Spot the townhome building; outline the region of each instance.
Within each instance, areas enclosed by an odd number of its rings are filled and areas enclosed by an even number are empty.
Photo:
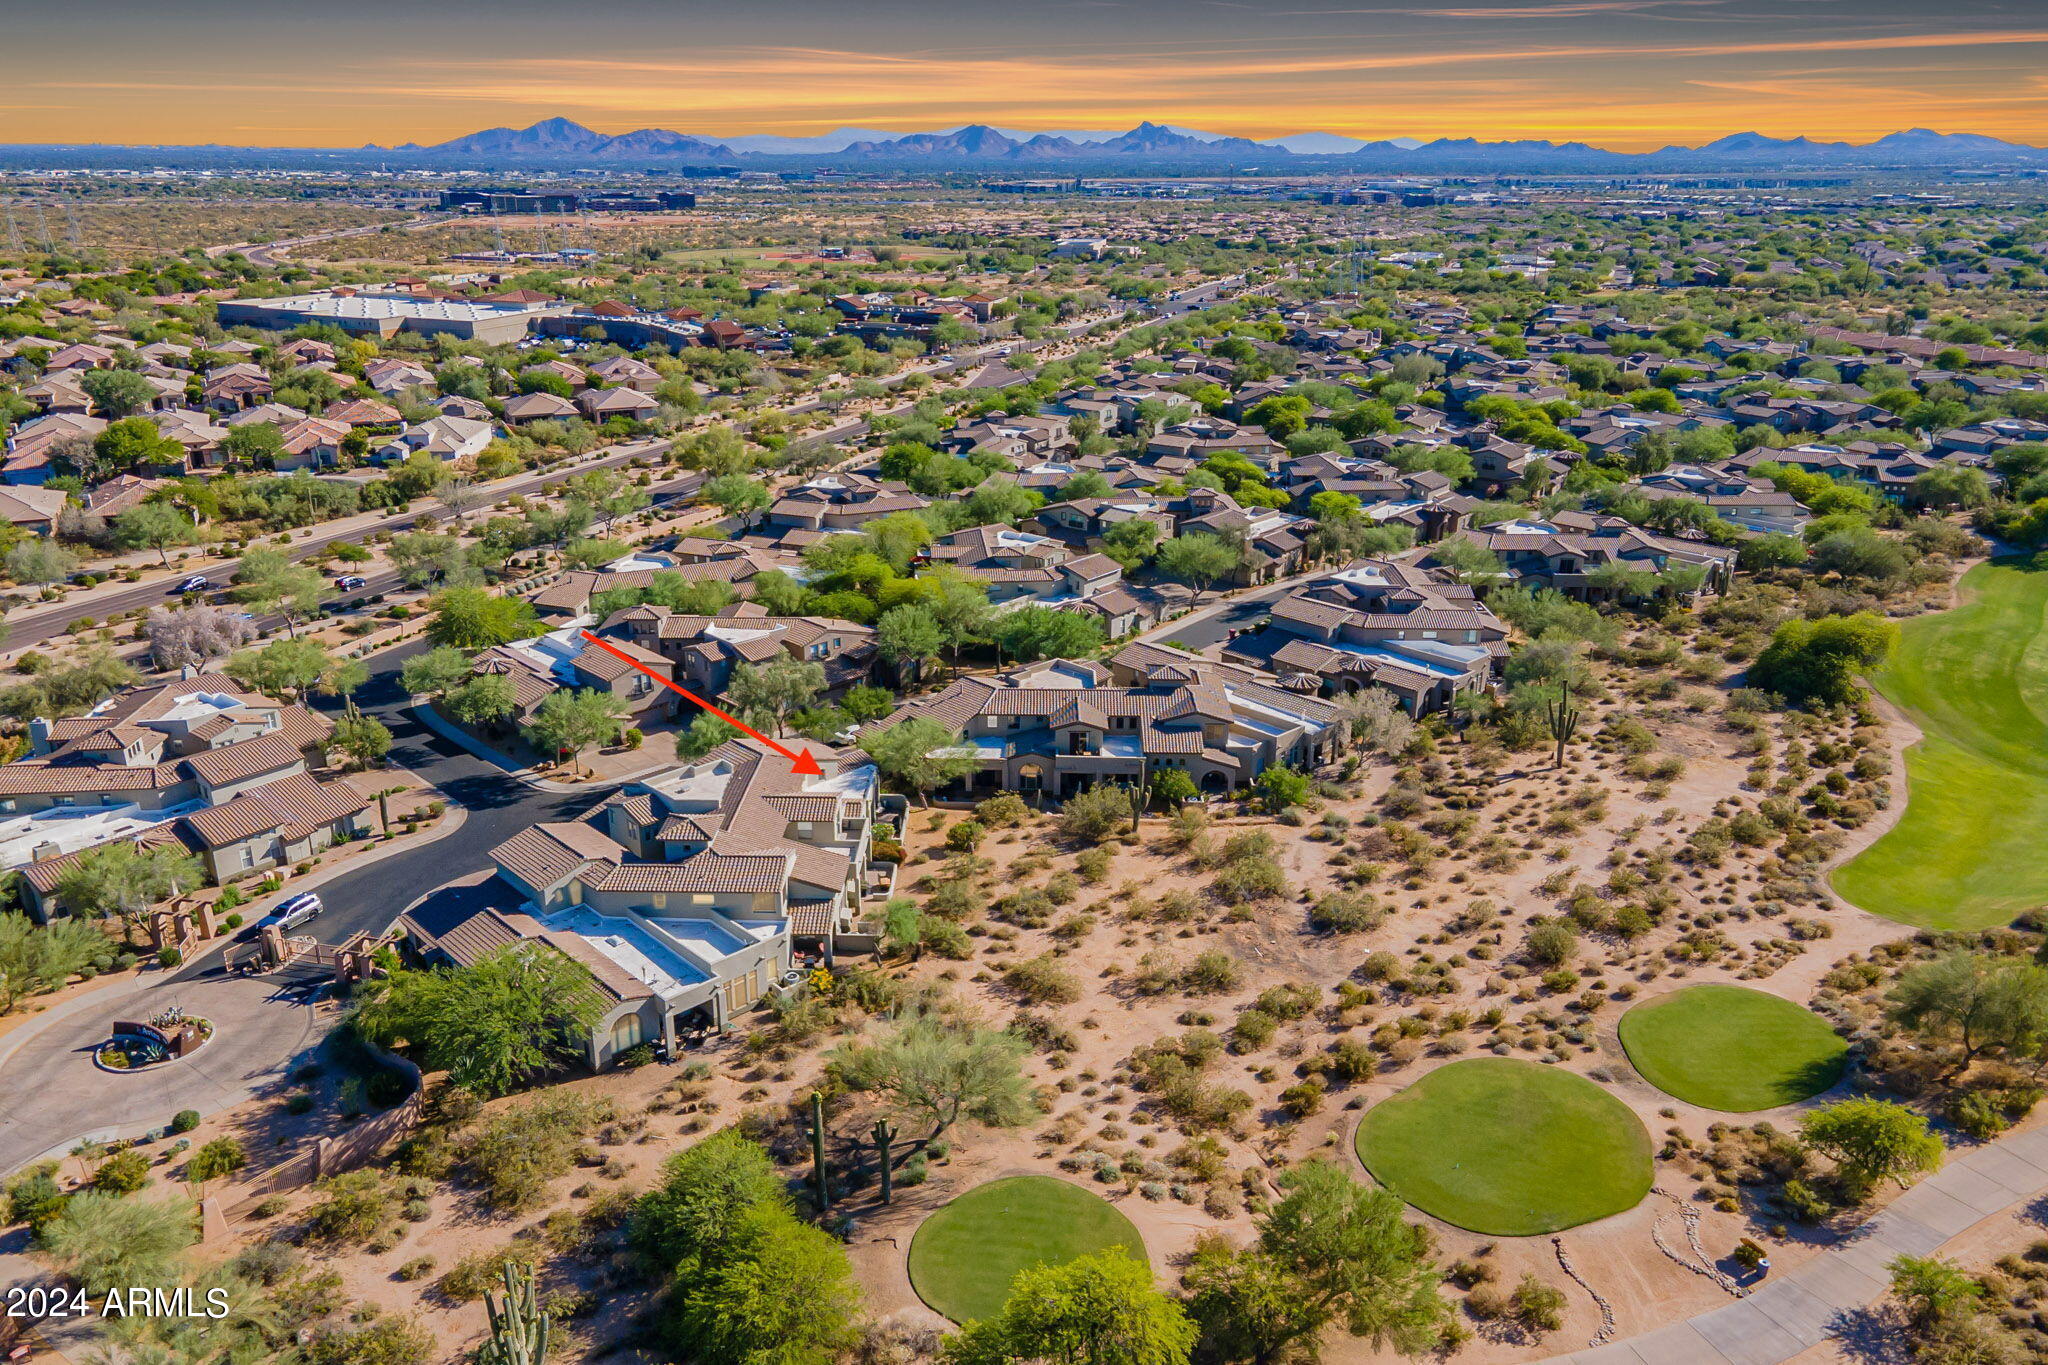
[[[1272,673],[1292,690],[1308,684],[1321,696],[1339,696],[1377,686],[1390,690],[1410,715],[1421,716],[1447,707],[1458,693],[1490,690],[1506,659],[1508,630],[1471,588],[1440,572],[1384,559],[1366,559],[1310,582],[1273,605],[1268,621],[1256,630],[1232,638],[1224,645],[1223,658]]]
[[[831,952],[839,936],[856,929],[875,876],[887,877],[871,860],[879,787],[876,771],[861,755],[814,749],[821,773],[796,775],[787,760],[736,740],[695,761],[624,785],[588,822],[540,823],[493,849],[496,874],[487,903],[441,920],[421,906],[400,919],[408,953],[418,961],[464,966],[503,950],[557,952],[587,967],[605,1009],[584,1040],[589,1066],[602,1068],[633,1048],[659,1040],[666,1048],[739,1026],[742,1016],[791,977],[795,947],[809,944]]]
[[[1738,550],[1705,542],[1655,534],[1616,517],[1582,513],[1561,513],[1549,519],[1525,518],[1468,530],[1462,535],[1498,557],[1511,581],[1557,590],[1577,600],[1598,601],[1613,599],[1615,591],[1603,585],[1599,570],[1609,565],[1653,574],[1680,567],[1699,569],[1704,575],[1697,592],[1724,593],[1731,584]]]
[[[1206,793],[1234,792],[1277,764],[1309,769],[1331,759],[1345,743],[1341,714],[1333,704],[1285,687],[1258,670],[1134,644],[1105,664],[1057,659],[987,677],[960,677],[939,693],[908,699],[876,729],[913,716],[929,719],[955,735],[977,761],[972,772],[941,795],[971,797],[1007,790],[1038,798],[1062,799],[1096,783],[1136,783],[1161,766],[1181,769]]]
[[[242,691],[227,677],[203,674],[153,686],[130,689],[83,717],[31,720],[29,754],[0,768],[0,854],[29,872],[31,913],[47,915],[60,867],[46,866],[90,847],[162,826],[200,858],[210,879],[220,881],[307,857],[332,843],[367,831],[367,800],[345,781],[320,781],[311,771],[324,764],[331,724],[305,708]]]

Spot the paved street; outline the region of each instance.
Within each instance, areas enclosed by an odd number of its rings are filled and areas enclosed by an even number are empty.
[[[2038,1128],[1966,1151],[1952,1152],[1943,1168],[1918,1183],[1836,1247],[1770,1282],[1746,1298],[1629,1340],[1552,1358],[1554,1365],[1778,1365],[1833,1337],[1850,1344],[1855,1359],[1880,1358],[1867,1348],[1896,1343],[1896,1333],[1870,1311],[1888,1293],[1888,1263],[1898,1256],[1934,1256],[1946,1243],[1985,1218],[2034,1201],[2048,1191],[2048,1128]]]
[[[161,571],[131,587],[86,599],[68,600],[16,612],[8,617],[6,642],[9,648],[21,648],[68,634],[70,623],[86,616],[101,620],[124,611],[157,606],[173,600],[168,590],[183,574]],[[451,514],[429,501],[409,512],[372,518],[351,517],[297,534],[287,553],[296,561],[318,556],[336,542],[358,543],[380,531],[397,531],[447,520]],[[666,440],[642,441],[619,445],[597,459],[552,472],[530,474],[487,486],[492,502],[518,495],[530,496],[555,487],[568,478],[592,469],[614,467],[667,446]],[[694,474],[653,487],[656,497],[693,493],[702,477]],[[226,586],[239,564],[239,559],[214,563],[201,570],[216,585]],[[364,589],[349,594],[329,593],[329,600],[360,596],[387,589],[396,579],[387,573]]]
[[[164,1125],[182,1108],[212,1113],[281,1088],[294,1068],[308,1059],[342,1011],[332,1002],[313,1004],[303,988],[267,978],[234,978],[214,972],[194,978],[145,975],[130,988],[82,997],[76,1010],[58,1010],[21,1028],[26,1035],[0,1063],[7,1103],[0,1106],[0,1174],[88,1138],[124,1137]],[[149,1019],[173,1004],[215,1023],[215,1036],[194,1055],[132,1076],[101,1071],[92,1060],[91,1049],[108,1037],[114,1019]]]

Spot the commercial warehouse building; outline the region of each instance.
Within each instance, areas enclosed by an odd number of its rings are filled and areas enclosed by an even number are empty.
[[[267,299],[222,301],[218,306],[217,319],[223,327],[245,325],[274,330],[288,330],[311,324],[333,326],[347,332],[386,338],[402,330],[426,334],[441,333],[491,343],[513,342],[527,336],[536,319],[564,310],[565,305],[425,299],[406,294],[323,292]]]

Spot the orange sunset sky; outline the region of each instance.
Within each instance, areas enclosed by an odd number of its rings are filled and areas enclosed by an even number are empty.
[[[809,136],[843,125],[907,132],[981,122],[1029,130],[1126,128],[1143,119],[1259,138],[1312,130],[1362,137],[1576,138],[1627,151],[1748,130],[1860,141],[1912,125],[2048,144],[2048,0],[1468,0],[1440,5],[1411,0],[1046,0],[1042,3],[865,3],[861,0],[612,0],[600,5],[363,0],[346,5],[244,0],[47,4],[0,0],[9,79],[0,85],[0,142],[222,143],[309,146],[438,141],[484,127],[562,115],[608,133],[653,126],[724,138],[759,132]]]

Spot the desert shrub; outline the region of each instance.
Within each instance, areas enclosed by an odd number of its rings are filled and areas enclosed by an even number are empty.
[[[168,1127],[173,1134],[183,1134],[196,1129],[203,1120],[198,1110],[186,1109],[176,1112]]]
[[[381,1170],[370,1168],[345,1173],[327,1178],[319,1186],[322,1198],[309,1212],[308,1230],[315,1238],[336,1243],[360,1243],[369,1240],[389,1224],[394,1217],[394,1193]]]
[[[211,1140],[202,1146],[188,1159],[186,1174],[188,1181],[203,1181],[219,1179],[247,1165],[247,1157],[242,1145],[236,1138],[224,1136]]]
[[[1311,1077],[1282,1091],[1280,1098],[1280,1106],[1294,1118],[1305,1118],[1319,1111],[1323,1103],[1326,1088],[1320,1077]]]
[[[1005,983],[1026,1001],[1039,1004],[1073,1004],[1081,998],[1081,986],[1077,977],[1050,954],[1012,963],[1004,972]]]
[[[1006,792],[982,801],[974,807],[974,818],[986,828],[1004,828],[1017,826],[1027,822],[1031,815],[1030,807],[1019,794]]]
[[[948,960],[964,961],[972,956],[972,941],[965,929],[951,920],[935,919],[921,926],[921,941],[923,949]]]
[[[1255,1051],[1269,1044],[1278,1031],[1279,1019],[1259,1008],[1247,1008],[1241,1012],[1233,1023],[1231,1033],[1233,1049],[1240,1052]]]
[[[986,834],[986,827],[977,821],[971,819],[962,821],[952,827],[947,836],[946,845],[952,851],[969,853],[976,851]]]
[[[91,1183],[93,1188],[110,1194],[121,1195],[135,1192],[146,1186],[150,1180],[150,1161],[143,1152],[131,1148],[116,1153],[104,1161],[94,1173]]]
[[[1512,1295],[1511,1304],[1515,1318],[1524,1328],[1536,1334],[1557,1330],[1562,1324],[1567,1299],[1562,1290],[1538,1280],[1533,1274],[1525,1274]]]
[[[1555,967],[1568,962],[1576,955],[1578,944],[1578,929],[1567,919],[1546,919],[1535,924],[1529,931],[1523,948],[1532,961],[1543,965]]]
[[[1288,885],[1283,870],[1267,856],[1248,856],[1229,859],[1211,881],[1210,890],[1226,905],[1239,906],[1259,901],[1280,898],[1287,893]]]
[[[1130,823],[1132,812],[1130,795],[1122,789],[1109,786],[1098,786],[1072,796],[1063,804],[1059,818],[1059,830],[1065,838],[1086,843],[1101,843],[1122,831]]]
[[[502,1247],[494,1250],[475,1253],[460,1260],[444,1274],[436,1286],[443,1295],[458,1303],[472,1302],[481,1298],[486,1290],[501,1290],[504,1267],[525,1261],[512,1247]]]
[[[1199,954],[1181,973],[1180,987],[1190,995],[1223,993],[1235,989],[1241,978],[1237,963],[1228,953],[1212,948]]]
[[[1320,931],[1344,934],[1374,931],[1384,922],[1385,912],[1377,897],[1362,891],[1351,890],[1332,892],[1321,897],[1316,903],[1309,917],[1311,926]]]
[[[610,1106],[572,1094],[556,1093],[499,1114],[466,1138],[462,1146],[465,1164],[484,1189],[492,1207],[514,1210],[528,1207],[544,1193],[549,1182],[572,1168],[582,1135],[607,1115]]]
[[[424,1365],[438,1354],[434,1336],[411,1317],[387,1316],[359,1326],[331,1326],[318,1330],[304,1349],[308,1365]]]

